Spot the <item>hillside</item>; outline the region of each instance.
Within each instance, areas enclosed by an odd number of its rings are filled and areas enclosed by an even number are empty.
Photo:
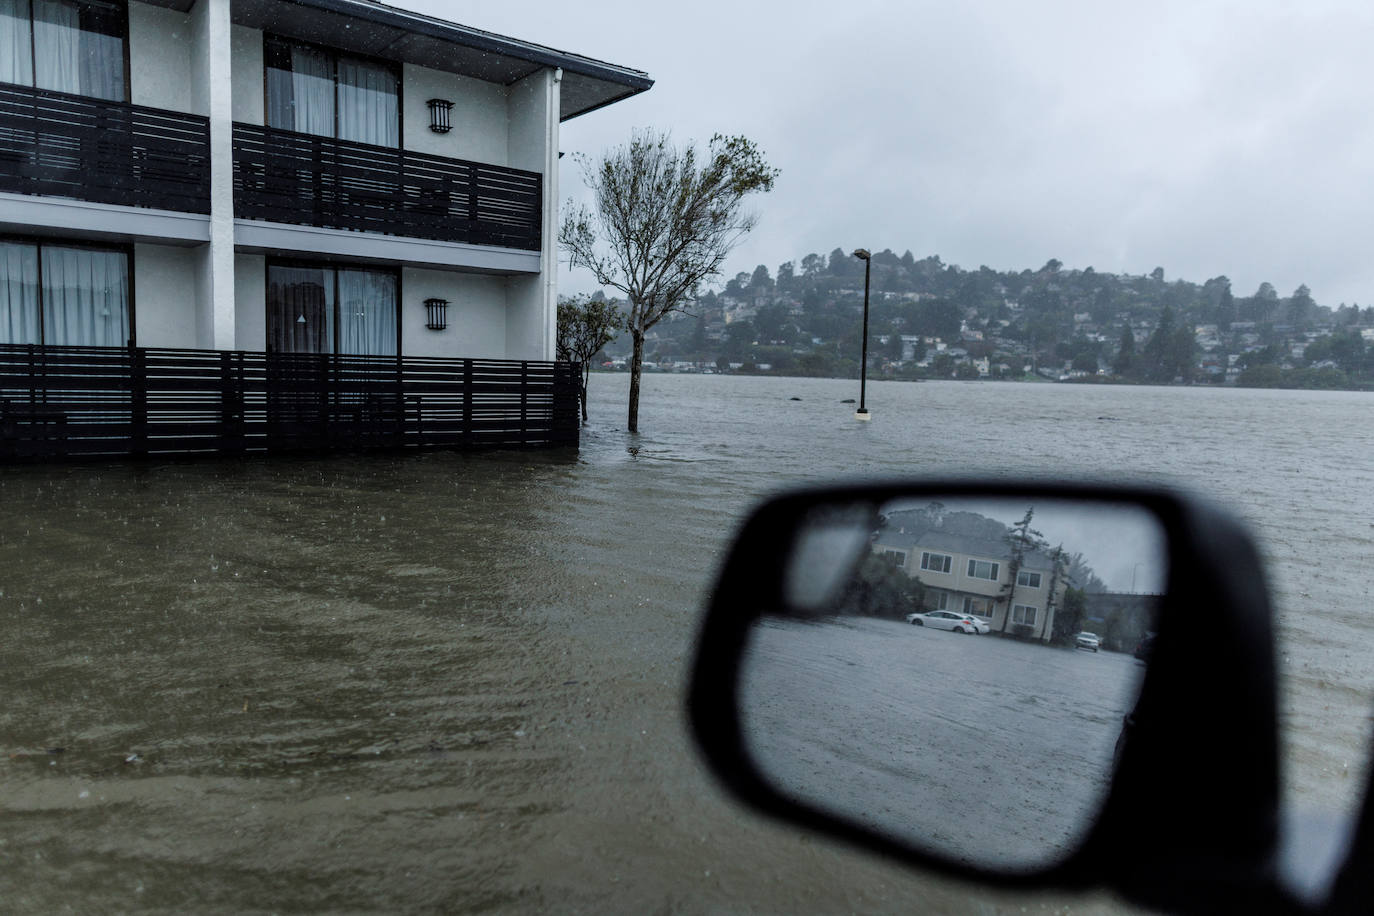
[[[1167,279],[1163,267],[1141,276],[1071,269],[1054,259],[1034,271],[965,270],[934,255],[921,259],[887,250],[873,255],[870,300],[869,377],[914,378],[1039,378],[1160,383],[1224,383],[1341,388],[1374,385],[1374,358],[1367,338],[1374,338],[1374,307],[1318,305],[1305,285],[1285,297],[1265,282],[1250,296],[1235,296],[1228,278],[1219,275],[1202,283]],[[686,372],[711,369],[796,375],[858,377],[865,264],[837,248],[827,256],[815,254],[779,265],[774,273],[763,264],[702,295],[690,311],[661,323],[649,333],[645,357],[660,368]],[[606,350],[611,359],[628,355],[628,341],[618,341]]]

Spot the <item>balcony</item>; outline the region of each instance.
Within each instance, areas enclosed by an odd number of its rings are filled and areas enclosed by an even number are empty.
[[[253,220],[535,251],[541,248],[542,178],[538,173],[235,122],[233,137],[234,212],[237,219]]]
[[[91,202],[204,214],[210,213],[209,120],[202,116],[0,83],[0,192],[67,198]]]

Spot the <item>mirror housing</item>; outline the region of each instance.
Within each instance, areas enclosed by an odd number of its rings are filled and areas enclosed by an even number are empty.
[[[1130,900],[1182,912],[1282,910],[1289,899],[1277,879],[1279,784],[1272,616],[1259,557],[1245,529],[1228,515],[1201,501],[1162,490],[1073,484],[939,481],[864,485],[797,491],[766,502],[746,521],[724,565],[699,632],[687,708],[691,730],[711,770],[736,797],[757,810],[894,858],[950,875],[1006,888],[1110,888]],[[796,532],[821,508],[950,498],[1111,502],[1137,507],[1157,518],[1167,539],[1168,576],[1150,662],[1110,788],[1095,819],[1075,848],[1056,864],[1033,870],[994,869],[955,859],[783,794],[751,756],[741,721],[741,669],[751,628],[768,609],[787,606],[784,590]]]

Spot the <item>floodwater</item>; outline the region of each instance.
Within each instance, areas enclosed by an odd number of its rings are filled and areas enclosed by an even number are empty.
[[[754,627],[742,670],[740,692],[745,743],[761,772],[790,797],[970,865],[1026,870],[1058,864],[1080,842],[1105,799],[1124,716],[1133,709],[1144,667],[1127,653],[1079,650],[910,626],[901,621],[850,616],[811,620],[769,615]]]
[[[1374,686],[1367,557],[1374,535],[1369,394],[963,383],[870,384],[871,424],[853,422],[852,381],[648,376],[638,437],[620,431],[627,378],[593,377],[591,419],[580,453],[443,454],[35,467],[0,469],[0,910],[22,911],[413,912],[1001,912],[1112,909],[1110,901],[993,895],[882,864],[740,811],[722,797],[693,756],[680,715],[684,677],[698,611],[737,521],[761,495],[786,485],[844,476],[965,474],[1105,476],[1181,484],[1230,506],[1254,526],[1271,567],[1280,613],[1288,791],[1306,806],[1332,810],[1352,803],[1363,777]]]

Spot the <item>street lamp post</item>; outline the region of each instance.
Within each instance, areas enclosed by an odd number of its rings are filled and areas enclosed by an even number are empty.
[[[865,405],[868,334],[869,304],[869,296],[871,269],[871,253],[866,249],[860,248],[853,251],[853,255],[865,262],[865,276],[863,310],[863,320],[861,362],[861,390],[859,406],[855,414],[856,420],[867,421],[872,418]]]

